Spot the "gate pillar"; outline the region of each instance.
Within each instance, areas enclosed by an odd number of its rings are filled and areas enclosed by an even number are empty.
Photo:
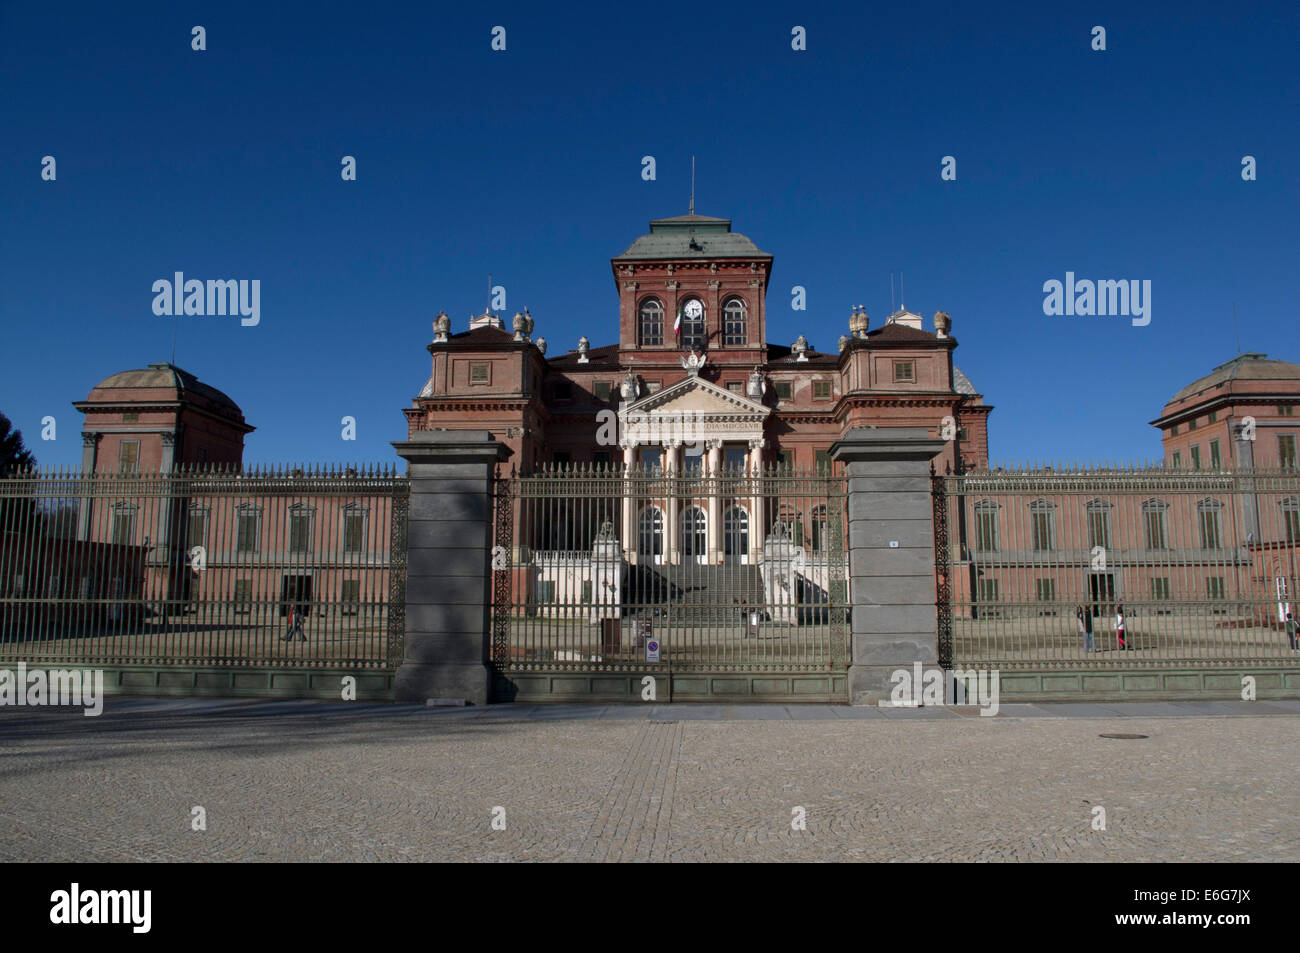
[[[849,671],[849,697],[853,704],[871,704],[889,698],[894,685],[889,676],[899,668],[909,669],[918,661],[929,667],[938,661],[938,633],[930,463],[947,442],[930,436],[925,428],[854,428],[829,448],[833,459],[845,462],[847,486],[851,660]]]
[[[487,704],[491,687],[490,652],[492,584],[493,483],[496,466],[513,453],[486,431],[418,431],[409,441],[392,443],[398,455],[407,461],[410,490],[404,656],[395,676],[395,700],[420,703],[432,698],[464,699],[471,704]]]

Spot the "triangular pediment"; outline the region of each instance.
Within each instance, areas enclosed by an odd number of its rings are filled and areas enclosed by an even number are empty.
[[[743,395],[734,393],[699,377],[689,377],[653,394],[649,394],[625,406],[624,411],[642,414],[659,413],[672,414],[686,412],[694,414],[736,416],[760,421],[772,412],[770,408]]]

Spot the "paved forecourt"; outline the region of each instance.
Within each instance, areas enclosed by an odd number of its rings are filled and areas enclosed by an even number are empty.
[[[493,706],[453,710],[407,705],[110,698],[98,719],[70,710],[0,708],[0,859],[7,861],[699,860],[1300,861],[1300,770],[1294,752],[1300,702],[1220,702],[1003,705],[997,717],[981,717],[972,709],[887,710],[841,706]],[[202,807],[208,829],[191,830],[195,807]],[[1142,739],[1108,739],[1101,734],[1142,734]]]

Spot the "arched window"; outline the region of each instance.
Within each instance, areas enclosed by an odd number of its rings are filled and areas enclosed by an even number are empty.
[[[699,558],[704,558],[707,553],[706,517],[704,511],[698,507],[689,507],[682,513],[682,542],[683,554],[688,557]]]
[[[663,345],[664,325],[664,309],[661,302],[653,298],[647,298],[640,304],[638,322],[638,341],[640,346]]]
[[[728,509],[724,517],[724,554],[730,557],[745,556],[749,551],[749,517],[745,509],[737,506]]]
[[[724,346],[742,346],[748,343],[746,321],[746,309],[745,302],[739,298],[730,298],[723,304]]]
[[[696,298],[690,298],[681,303],[679,315],[680,319],[679,338],[681,347],[687,350],[703,348],[705,336],[705,315],[702,301]]]
[[[663,517],[662,512],[658,507],[650,506],[642,510],[639,522],[639,534],[638,553],[647,556],[663,556]]]

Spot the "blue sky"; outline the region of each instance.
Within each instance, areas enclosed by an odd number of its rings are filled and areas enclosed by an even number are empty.
[[[1242,348],[1300,361],[1296,316],[1299,9],[1294,4],[1126,3],[827,5],[813,3],[546,5],[173,3],[0,5],[0,341],[0,409],[16,421],[42,464],[73,464],[80,458],[78,399],[107,374],[169,358],[175,320],[153,315],[151,283],[180,269],[189,277],[260,279],[261,324],[243,328],[236,318],[181,317],[175,362],[237,399],[251,424],[247,461],[395,461],[389,442],[406,436],[402,412],[428,376],[432,318],[444,308],[458,330],[484,305],[488,274],[507,289],[507,312],[527,305],[554,352],[616,340],[617,297],[608,262],[645,231],[648,219],[686,212],[692,154],[697,155],[697,212],[725,217],[774,257],[768,339],[786,345],[800,333],[829,351],[860,302],[877,326],[890,310],[890,272],[903,272],[909,310],[951,313],[959,363],[993,405],[990,452],[996,460],[1135,459],[1160,455],[1152,420],[1176,389],[1236,354],[1235,301]],[[1145,328],[1119,317],[1045,317],[1042,284],[1069,271],[1082,278],[1151,280],[1153,321]],[[340,180],[341,156],[357,157],[357,181]],[[807,288],[808,311],[791,311],[791,286]],[[957,181],[940,181],[942,156],[957,158]],[[40,440],[42,416],[56,416],[58,440]],[[57,181],[41,181],[42,156],[57,158]],[[1107,28],[1107,51],[1090,49],[1092,26]],[[340,439],[342,416],[357,418],[357,441]],[[1256,156],[1258,180],[1242,181],[1242,156]],[[193,25],[207,28],[207,51],[191,50]],[[657,181],[641,180],[643,155],[657,158]],[[506,27],[506,52],[489,49],[494,25]],[[793,26],[807,28],[807,50],[791,50]]]

